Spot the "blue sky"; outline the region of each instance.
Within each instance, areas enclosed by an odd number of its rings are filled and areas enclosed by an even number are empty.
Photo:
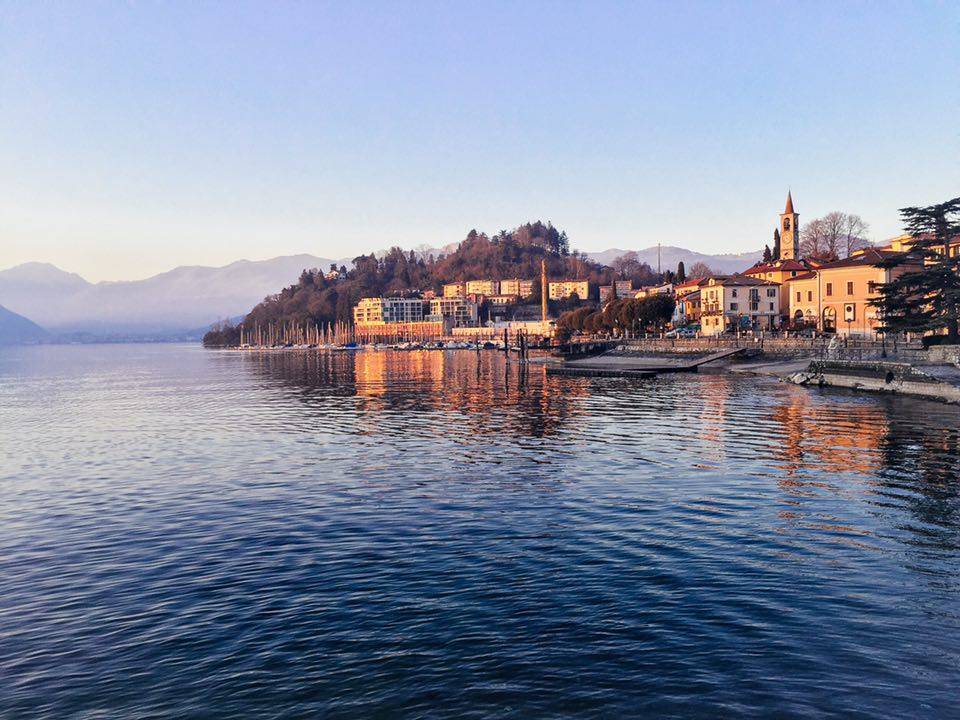
[[[960,192],[960,3],[870,3],[338,2],[0,2],[0,268],[31,260],[49,261],[94,280],[140,278],[183,264],[215,264],[301,252],[341,258],[389,246],[441,245],[460,239],[473,227],[494,232],[530,219],[553,220],[580,249],[639,248],[662,242],[705,252],[746,251],[769,242],[789,186],[803,221],[838,209],[861,214],[878,240],[898,233],[897,207],[941,201]]]

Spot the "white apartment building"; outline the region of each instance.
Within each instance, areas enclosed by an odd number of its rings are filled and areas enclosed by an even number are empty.
[[[599,298],[601,303],[605,303],[610,297],[612,288],[616,287],[616,298],[621,299],[634,296],[633,284],[633,280],[617,280],[611,285],[600,286],[599,291]]]
[[[709,336],[739,329],[770,330],[778,328],[780,324],[780,284],[743,275],[711,277],[700,288],[701,332]]]
[[[521,279],[500,280],[500,295],[509,295],[518,296],[522,298],[526,298],[533,294],[533,289],[534,281]]]
[[[364,325],[409,322],[422,322],[424,318],[424,302],[418,298],[362,298],[354,309],[354,321],[356,325]]]
[[[443,297],[450,298],[466,297],[466,290],[465,283],[460,282],[456,283],[445,284],[443,287]]]
[[[491,296],[500,294],[499,289],[499,282],[495,280],[468,280],[466,283],[466,295],[478,295]]]
[[[575,293],[581,301],[589,299],[589,282],[586,280],[565,280],[563,281],[548,282],[548,298],[552,300],[559,300],[568,298]]]
[[[442,298],[435,298],[430,301],[430,320],[449,320],[452,327],[475,326],[478,321],[478,309],[477,304],[466,299],[446,297]]]

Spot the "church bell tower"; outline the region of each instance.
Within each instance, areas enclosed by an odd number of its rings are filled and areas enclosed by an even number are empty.
[[[794,210],[792,198],[789,190],[784,211],[780,216],[780,260],[786,260],[791,259],[796,260],[800,257],[798,215]]]

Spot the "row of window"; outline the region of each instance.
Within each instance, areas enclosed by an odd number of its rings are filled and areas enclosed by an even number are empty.
[[[853,295],[855,287],[853,280],[846,283],[846,291],[847,295]],[[833,283],[825,283],[825,295],[829,297],[833,296]],[[877,291],[878,284],[871,280],[868,284],[868,293],[873,294]],[[813,291],[807,291],[807,302],[813,302]],[[796,291],[796,301],[801,303],[801,291]]]

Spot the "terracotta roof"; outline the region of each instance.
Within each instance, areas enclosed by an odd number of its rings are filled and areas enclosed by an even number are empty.
[[[788,189],[788,194],[784,214],[794,214],[794,209],[791,192]]]
[[[803,262],[793,259],[788,259],[767,263],[759,262],[747,270],[744,274],[751,274],[781,271],[804,271],[808,270],[808,266]]]
[[[793,281],[804,280],[811,279],[816,277],[816,272],[809,271],[787,279],[788,282]]]
[[[755,285],[778,286],[779,283],[756,278],[745,274],[736,273],[732,275],[719,275],[709,279],[713,280],[715,285],[729,286],[732,285],[739,285],[743,286],[750,285]]]
[[[683,288],[702,285],[708,279],[704,278],[693,278],[680,283],[675,284],[675,289],[679,288]]]
[[[819,269],[824,270],[839,268],[861,266],[874,266],[888,257],[901,254],[894,251],[869,248],[862,253],[856,256],[828,263],[821,265]]]

